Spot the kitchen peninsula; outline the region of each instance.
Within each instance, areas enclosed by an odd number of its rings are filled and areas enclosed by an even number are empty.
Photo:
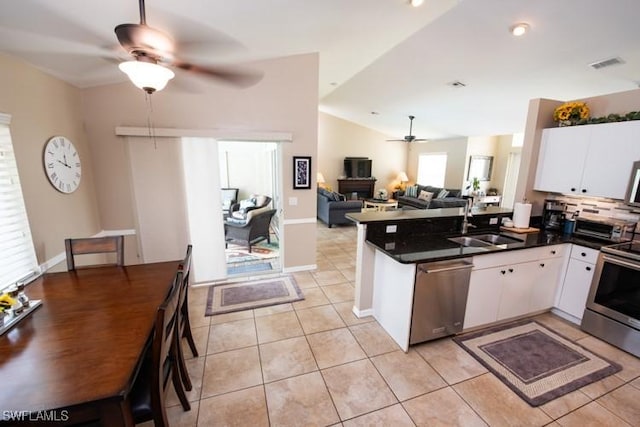
[[[425,329],[425,325],[416,326],[416,316],[430,316],[433,312],[454,310],[453,305],[460,306],[456,332],[469,329],[550,309],[557,304],[559,288],[570,250],[571,237],[545,233],[519,234],[500,231],[501,220],[511,216],[511,210],[494,207],[473,210],[468,235],[460,233],[465,216],[464,208],[352,213],[346,215],[358,225],[354,314],[360,317],[372,314],[403,350],[407,351],[410,344],[453,334],[449,326],[428,325],[428,338],[416,334],[416,329]],[[455,294],[445,286],[442,294],[419,295],[419,277],[427,263],[443,264],[445,271],[469,264],[464,285]],[[425,301],[431,307],[420,309],[425,313],[416,313],[417,307]],[[480,241],[473,236],[489,240]],[[470,278],[468,272],[473,267]]]

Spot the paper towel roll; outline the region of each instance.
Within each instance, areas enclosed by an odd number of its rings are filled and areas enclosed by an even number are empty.
[[[513,214],[513,219],[514,227],[519,228],[528,228],[529,226],[531,212],[532,206],[530,203],[515,203]]]

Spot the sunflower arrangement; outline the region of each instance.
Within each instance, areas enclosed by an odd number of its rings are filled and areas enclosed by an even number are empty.
[[[579,121],[584,120],[588,120],[590,112],[588,106],[583,102],[568,102],[561,105],[555,109],[553,116],[554,120],[563,123],[570,122],[571,124],[575,124]]]

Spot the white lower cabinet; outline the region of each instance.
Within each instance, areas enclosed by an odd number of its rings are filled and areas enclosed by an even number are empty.
[[[492,268],[487,269],[472,270],[471,274],[464,322],[463,327],[464,329],[490,323],[496,321],[502,289],[502,277],[498,276],[499,272],[498,269]]]
[[[510,318],[521,316],[529,313],[552,308],[564,262],[564,249],[562,245],[543,249],[536,248],[506,253],[507,257],[502,257],[498,254],[480,256],[477,264],[482,267],[473,269],[471,275],[464,324],[464,329],[471,328]],[[508,264],[500,264],[505,259],[512,262]]]
[[[576,245],[573,245],[569,262],[557,305],[557,308],[570,315],[576,318],[578,321],[582,319],[595,268],[595,263],[597,259],[598,251],[596,250]]]

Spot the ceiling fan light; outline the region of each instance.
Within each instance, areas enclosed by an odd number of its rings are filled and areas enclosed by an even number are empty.
[[[174,72],[167,68],[153,63],[137,61],[127,61],[119,64],[119,68],[127,75],[134,85],[148,93],[151,93],[162,90],[166,86],[167,82],[175,76]]]
[[[524,35],[528,30],[529,29],[529,25],[525,23],[517,23],[510,27],[510,31],[514,36],[518,37]]]

